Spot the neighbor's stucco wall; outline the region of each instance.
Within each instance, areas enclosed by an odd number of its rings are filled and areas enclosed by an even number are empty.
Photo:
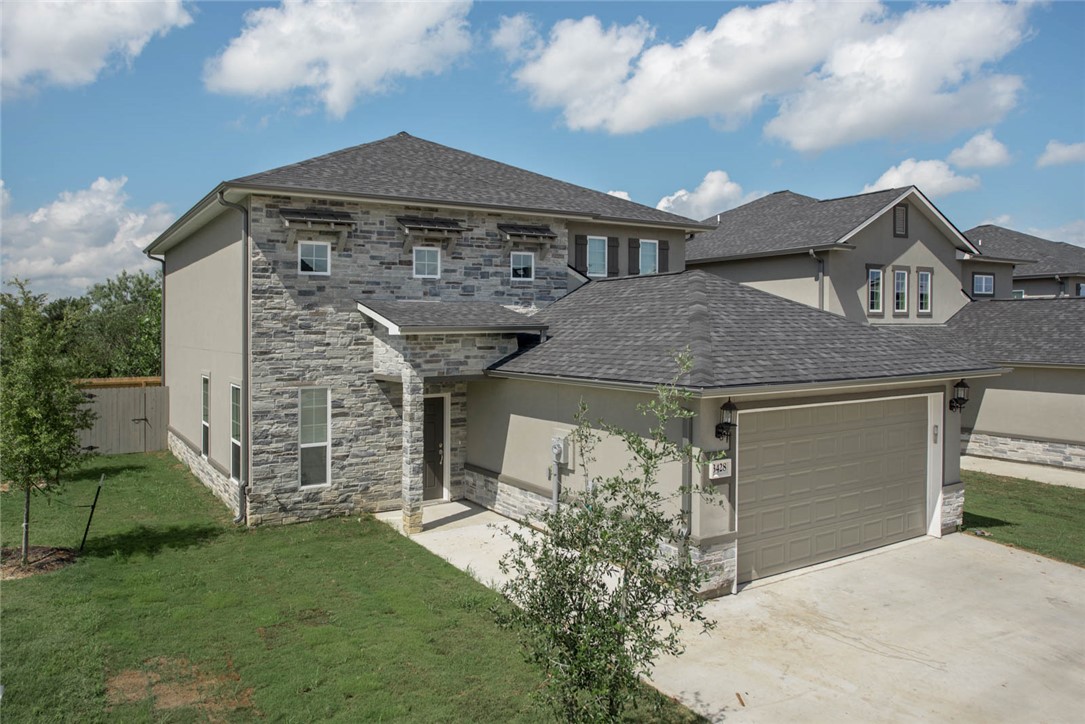
[[[1036,297],[1081,296],[1077,294],[1078,285],[1085,283],[1085,277],[1079,276],[1066,276],[1061,278],[1062,282],[1058,282],[1053,278],[1024,279],[1018,278],[1013,279],[1013,289],[1023,291],[1025,298]]]
[[[619,276],[627,276],[629,272],[629,239],[654,240],[665,240],[669,241],[668,272],[682,271],[685,267],[685,231],[679,230],[611,225],[596,223],[569,222],[568,227],[569,245],[567,251],[567,264],[575,268],[575,247],[574,240],[576,235],[614,237],[619,238]]]
[[[962,288],[968,295],[972,296],[973,284],[973,273],[990,274],[994,276],[994,296],[976,296],[977,300],[990,299],[1012,299],[1012,290],[1015,286],[1012,277],[1013,266],[1011,264],[991,262],[973,258],[962,262]]]
[[[208,374],[210,385],[210,461],[221,470],[228,471],[230,464],[230,384],[240,385],[243,371],[242,348],[243,331],[242,288],[243,244],[241,214],[225,208],[222,213],[188,239],[165,254],[165,384],[170,390],[170,425],[198,450],[201,439],[202,394],[201,375]]]
[[[1012,372],[1000,377],[971,381],[970,401],[963,413],[963,428],[977,433],[1014,438],[1085,444],[1085,368],[1047,368],[1016,365]]]
[[[717,262],[695,265],[698,268],[723,278],[738,282],[750,287],[813,307],[819,308],[818,263],[804,252],[798,255],[780,256],[728,262]],[[832,255],[822,252],[821,257],[826,258]]]

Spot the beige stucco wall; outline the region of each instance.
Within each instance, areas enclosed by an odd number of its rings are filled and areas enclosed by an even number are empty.
[[[233,210],[225,210],[218,217],[165,255],[165,381],[170,393],[170,425],[197,447],[201,439],[201,374],[210,374],[210,459],[228,471],[230,460],[230,384],[240,384],[242,375],[242,293],[241,280],[243,256],[241,215]]]
[[[668,271],[672,272],[681,271],[685,268],[685,233],[681,230],[585,223],[569,222],[568,227],[569,245],[568,250],[568,264],[575,267],[575,245],[574,240],[576,235],[615,237],[619,238],[619,276],[628,276],[628,240],[631,238],[647,240],[667,240],[669,244]]]
[[[965,429],[991,435],[1064,442],[1085,443],[1085,368],[1052,368],[1015,366],[1012,372],[998,378],[971,381],[970,400],[964,411],[962,423]]]
[[[761,258],[730,262],[716,262],[696,266],[699,268],[721,277],[785,298],[818,308],[819,300],[818,263],[806,253],[799,255]],[[822,253],[823,258],[830,255]]]
[[[1025,298],[1034,297],[1077,296],[1077,285],[1085,283],[1085,277],[1075,276],[1062,277],[1063,283],[1056,282],[1054,278],[1026,279],[1014,279],[1012,285],[1014,290],[1022,290]]]

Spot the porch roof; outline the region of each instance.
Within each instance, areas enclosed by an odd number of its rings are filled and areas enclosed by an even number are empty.
[[[391,335],[411,335],[465,333],[497,333],[544,332],[548,325],[540,320],[510,309],[496,302],[474,301],[411,300],[357,301],[358,309],[361,313],[385,327]]]

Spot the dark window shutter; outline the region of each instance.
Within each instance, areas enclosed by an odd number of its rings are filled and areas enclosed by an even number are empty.
[[[619,275],[619,239],[616,237],[608,237],[607,266],[607,277],[615,277]]]
[[[669,271],[669,240],[660,240],[658,243],[658,270],[661,274]]]
[[[894,237],[908,237],[908,208],[906,204],[901,204],[894,207]]]
[[[587,239],[586,235],[576,235],[574,238],[575,242],[574,261],[573,267],[582,274],[587,274]]]
[[[639,252],[640,244],[639,239],[631,238],[628,241],[628,273],[631,275],[637,275],[640,273],[639,260]]]

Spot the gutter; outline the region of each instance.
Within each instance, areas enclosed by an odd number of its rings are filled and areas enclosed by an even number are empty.
[[[857,247],[853,244],[838,242],[828,243],[805,247],[797,247],[752,253],[691,259],[686,260],[687,267],[719,262],[727,262],[761,258],[781,256],[800,255],[818,251],[847,250],[853,250]]]
[[[224,189],[220,188],[217,195],[217,203],[242,213],[243,249],[242,280],[242,352],[241,421],[243,427],[242,438],[245,442],[241,452],[241,466],[238,495],[238,513],[234,520],[236,524],[247,523],[247,497],[250,472],[251,442],[252,444],[250,412],[251,408],[250,391],[250,279],[251,256],[250,249],[251,238],[250,217],[248,209],[243,205],[227,201],[224,195]]]
[[[815,260],[818,266],[817,272],[818,292],[818,309],[824,312],[824,268],[825,260],[817,254],[812,247],[809,251],[810,257]]]

